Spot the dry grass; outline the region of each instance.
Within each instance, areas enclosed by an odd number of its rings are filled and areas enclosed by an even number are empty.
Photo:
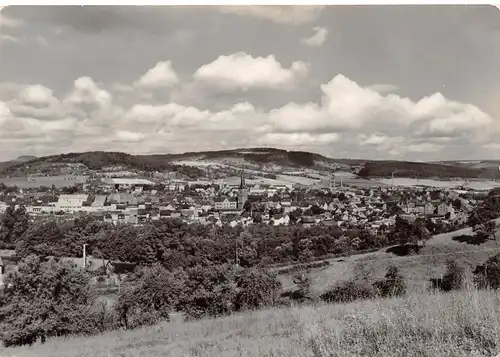
[[[452,258],[471,268],[500,251],[500,242],[491,241],[478,246],[452,241],[453,234],[435,236],[427,245],[419,256],[397,257],[389,253],[382,251],[332,261],[332,266],[312,270],[315,292],[324,291],[329,285],[352,276],[356,265],[361,263],[375,273],[373,278],[381,278],[389,262],[398,266],[409,283],[410,292],[407,297],[396,299],[380,299],[341,305],[318,305],[310,307],[276,308],[236,315],[224,318],[185,322],[180,319],[153,327],[134,331],[115,331],[92,337],[59,338],[42,345],[12,349],[0,349],[0,357],[108,357],[171,356],[180,357],[203,356],[277,356],[346,357],[354,356],[385,357],[445,357],[494,356],[500,352],[500,293],[489,291],[478,291],[467,288],[462,291],[448,294],[430,293],[425,290],[424,286],[430,277],[437,277],[443,270],[446,259]],[[281,276],[286,287],[292,287],[287,276]]]
[[[466,228],[454,232],[437,235],[427,242],[425,246],[418,255],[406,256],[400,256],[387,252],[387,248],[374,252],[329,260],[331,265],[326,267],[314,268],[310,270],[310,276],[312,280],[312,291],[318,294],[323,292],[330,286],[354,276],[357,267],[363,265],[365,269],[371,271],[375,279],[382,279],[388,265],[395,265],[406,279],[409,285],[414,285],[421,288],[427,284],[429,278],[433,277],[437,278],[443,273],[448,259],[453,259],[471,271],[479,264],[483,263],[488,258],[500,252],[500,233],[497,233],[497,241],[491,240],[479,245],[475,245],[454,240],[453,237],[472,234],[472,228]],[[278,276],[285,290],[294,290],[293,275]]]
[[[177,321],[135,331],[117,331],[89,338],[52,339],[46,344],[23,348],[0,350],[0,357],[29,357],[34,356],[81,357],[196,356],[276,356],[347,357],[351,356],[390,357],[402,356],[413,357],[422,356],[445,357],[493,356],[500,351],[500,294],[489,291],[476,291],[471,289],[449,294],[432,294],[414,291],[405,298],[367,301],[343,305],[320,305],[309,307],[277,308],[237,315],[213,320],[209,319],[193,322]]]

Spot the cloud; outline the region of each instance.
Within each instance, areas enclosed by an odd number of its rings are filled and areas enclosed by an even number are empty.
[[[327,29],[322,27],[317,26],[312,29],[316,32],[310,37],[306,38],[305,38],[301,40],[302,43],[308,46],[313,47],[318,47],[322,45],[326,39],[326,38],[328,31]]]
[[[127,84],[113,85],[114,90],[123,89],[135,102],[121,103],[99,83],[88,77],[79,77],[66,95],[56,96],[51,89],[41,85],[19,86],[9,85],[9,93],[15,93],[14,98],[0,102],[0,150],[11,158],[24,153],[42,155],[60,152],[95,150],[121,150],[138,153],[180,152],[198,150],[212,150],[235,147],[268,146],[299,150],[309,150],[334,157],[351,157],[405,159],[455,158],[462,152],[494,153],[496,138],[500,132],[499,123],[475,106],[450,100],[438,92],[416,100],[392,94],[385,94],[363,86],[340,74],[320,86],[321,94],[317,101],[288,103],[269,110],[258,107],[244,100],[220,110],[212,110],[172,102],[159,104],[141,99],[136,88]],[[264,78],[269,79],[269,75],[240,78],[229,76],[236,83],[229,81],[234,88],[243,88],[257,83],[263,86]],[[274,79],[274,85],[287,82]],[[279,67],[280,71],[292,71]],[[229,65],[227,73],[232,73]]]
[[[48,41],[42,36],[39,35],[35,37],[35,42],[40,45],[44,46],[48,46]]]
[[[406,135],[421,137],[454,138],[462,138],[479,143],[484,143],[491,139],[494,131],[498,131],[499,123],[475,106],[446,99],[442,94],[436,93],[415,102],[407,98],[403,98],[393,94],[383,95],[368,88],[364,88],[342,75],[337,75],[329,83],[321,85],[323,95],[319,103],[309,103],[301,104],[291,103],[270,112],[270,119],[275,131],[287,133],[294,132],[343,132],[355,130],[367,130],[384,128],[387,134],[393,134],[398,135],[401,130],[407,130]]]
[[[399,87],[395,85],[391,84],[375,84],[368,87],[367,88],[373,91],[380,93],[384,93],[395,92],[399,90]]]
[[[227,56],[222,55],[212,62],[202,66],[194,73],[194,79],[218,87],[247,90],[251,88],[259,88],[290,89],[294,88],[298,81],[306,76],[309,71],[309,64],[299,61],[293,62],[289,68],[285,68],[281,63],[277,61],[274,55],[270,55],[266,57],[254,57],[243,52],[239,52]]]
[[[18,42],[18,39],[10,35],[6,34],[0,34],[0,43],[14,43]]]
[[[219,6],[218,9],[224,13],[230,13],[242,16],[247,16],[270,21],[281,24],[294,25],[301,25],[315,21],[319,16],[324,7],[325,6],[295,6],[287,5],[247,6],[229,5],[231,6]]]
[[[144,88],[149,88],[151,89],[156,88],[167,87],[171,87],[179,83],[179,78],[174,70],[170,61],[163,61],[157,63],[154,67],[148,70],[135,84],[136,86]]]
[[[90,77],[85,76],[81,77],[74,81],[74,88],[72,92],[64,100],[73,104],[95,104],[100,106],[104,106],[110,102],[112,97],[110,93],[105,90],[100,88]]]
[[[53,91],[47,87],[37,84],[39,85],[29,85],[21,89],[19,96],[22,101],[29,104],[45,104],[53,102],[57,100],[53,95]]]
[[[305,145],[309,147],[320,146],[328,144],[332,144],[340,140],[340,135],[335,133],[322,134],[300,133],[293,133],[289,134],[281,133],[268,133],[263,136],[257,140],[259,145],[263,145],[275,147],[281,147],[292,148]]]
[[[0,29],[5,28],[15,28],[20,27],[23,23],[22,21],[5,15],[1,12],[0,13]]]

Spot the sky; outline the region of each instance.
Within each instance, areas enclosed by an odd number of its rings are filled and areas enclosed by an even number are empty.
[[[95,150],[120,151],[136,154],[163,153],[255,147],[269,147],[316,152],[330,157],[424,161],[447,160],[500,159],[500,10],[493,6],[422,5],[418,6],[229,6],[183,7],[151,6],[138,7],[10,6],[0,11],[0,160],[9,160],[21,155],[44,155]]]

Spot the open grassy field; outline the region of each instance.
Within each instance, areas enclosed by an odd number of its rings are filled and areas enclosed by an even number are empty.
[[[382,277],[388,264],[396,265],[404,276],[410,293],[402,298],[368,300],[347,304],[332,305],[320,304],[305,307],[277,308],[238,314],[222,318],[185,322],[177,315],[172,322],[133,331],[115,331],[92,337],[61,338],[50,340],[45,344],[11,349],[0,348],[0,357],[72,357],[205,356],[281,356],[342,357],[346,356],[395,357],[436,357],[495,356],[500,353],[500,293],[491,291],[476,291],[468,279],[462,291],[444,294],[429,292],[426,286],[429,277],[438,277],[443,272],[446,260],[451,258],[466,266],[470,278],[470,270],[500,251],[500,241],[489,241],[479,245],[470,244],[465,237],[472,232],[466,229],[433,237],[422,250],[420,255],[400,256],[385,249],[376,252],[331,260],[331,266],[311,270],[313,292],[319,293],[334,283],[353,277],[359,265],[372,272],[375,279]],[[280,276],[285,288],[290,290],[294,285],[290,276]]]
[[[275,308],[215,319],[209,319],[192,322],[173,322],[133,331],[116,331],[89,338],[64,338],[51,340],[44,345],[0,350],[0,357],[131,357],[148,356],[152,357],[231,356],[269,356],[352,357],[356,356],[385,357],[447,357],[494,356],[500,352],[500,295],[496,292],[467,290],[448,294],[436,294],[414,291],[404,298],[370,300],[342,305],[319,305],[307,307]]]
[[[473,233],[471,228],[466,228],[454,232],[437,235],[427,242],[425,246],[418,255],[401,256],[397,249],[384,248],[375,252],[331,259],[329,266],[311,269],[309,274],[312,280],[312,291],[318,294],[337,282],[353,278],[361,265],[366,270],[372,272],[373,278],[380,279],[384,276],[386,267],[391,264],[397,266],[410,284],[422,288],[427,284],[430,277],[439,277],[444,270],[447,259],[452,259],[465,266],[471,272],[478,264],[482,264],[487,258],[500,252],[500,232],[497,232],[497,241],[490,240],[478,245],[473,244],[465,238]],[[294,290],[293,275],[280,275],[279,278],[285,290]],[[500,218],[495,221],[500,224]]]

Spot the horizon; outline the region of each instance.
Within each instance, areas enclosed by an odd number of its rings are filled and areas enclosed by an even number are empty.
[[[0,162],[14,160],[20,156],[47,156],[70,152],[111,151],[142,155],[160,155],[264,147],[316,153],[334,159],[411,161],[415,162],[499,160],[500,144],[494,139],[500,135],[500,91],[497,68],[500,61],[500,11],[491,5],[366,6],[213,6],[195,7],[143,6],[139,7],[9,6],[0,12],[2,63],[4,70],[0,74]]]
[[[21,155],[0,162],[5,162],[14,161],[23,157],[33,157],[34,159],[38,159],[46,157],[61,155],[67,155],[71,153],[80,153],[80,154],[92,152],[107,152],[105,153],[117,152],[135,156],[172,155],[186,155],[192,153],[206,152],[231,151],[261,149],[277,150],[294,151],[303,151],[301,150],[284,149],[277,147],[238,147],[234,148],[229,148],[217,150],[211,150],[192,152],[162,153],[159,152],[155,153],[137,154],[124,151],[102,150],[74,151],[76,152],[69,151],[39,156],[31,155]],[[456,162],[467,161],[473,162],[500,161],[500,158],[496,159],[495,158],[489,159],[456,159],[442,160],[436,159],[427,161],[417,160],[402,160],[386,159],[382,158],[378,159],[371,159],[351,157],[332,157],[315,152],[305,151],[309,153],[321,155],[332,160],[345,160],[376,161],[398,161],[402,162],[404,161],[420,163]]]

